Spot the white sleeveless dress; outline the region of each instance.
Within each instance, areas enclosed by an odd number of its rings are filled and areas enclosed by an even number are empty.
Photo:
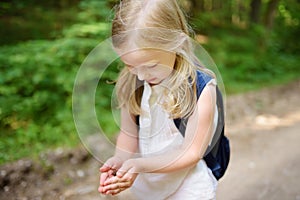
[[[161,200],[165,199],[178,200],[208,200],[215,199],[217,182],[211,171],[207,166],[204,160],[200,160],[195,167],[182,170],[170,173],[140,173],[132,186],[131,191],[137,199],[146,200]],[[147,83],[145,82],[144,87],[144,91],[141,104],[142,112],[139,119],[140,128],[139,135],[139,150],[142,157],[147,157],[157,155],[159,155],[177,148],[182,144],[184,139],[183,137],[176,127],[172,119],[170,119],[168,113],[164,110],[160,104],[161,99],[161,95],[166,88],[161,84],[152,87]],[[214,127],[216,127],[217,119],[217,108],[214,118]],[[216,84],[214,79],[207,84]]]

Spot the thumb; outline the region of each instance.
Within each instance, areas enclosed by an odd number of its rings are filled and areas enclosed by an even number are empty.
[[[122,178],[126,173],[129,169],[126,168],[126,166],[122,166],[117,172],[116,175],[117,177]]]
[[[134,166],[128,165],[124,164],[126,165],[122,165],[122,167],[117,171],[116,176],[120,178],[122,178],[125,174],[129,173],[133,173],[135,170],[134,171]]]
[[[107,163],[106,163],[102,165],[99,170],[101,172],[105,172],[109,171],[112,167]]]

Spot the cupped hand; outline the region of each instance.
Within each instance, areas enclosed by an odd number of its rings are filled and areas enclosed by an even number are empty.
[[[99,169],[101,173],[102,172],[107,172],[111,170],[115,170],[116,171],[122,166],[123,162],[121,158],[114,156],[110,158],[103,164],[103,166]]]
[[[121,178],[130,179],[135,174],[139,173],[141,169],[141,167],[138,161],[138,159],[130,159],[126,161],[125,161],[116,173],[117,177]]]
[[[114,156],[107,160],[99,170],[101,174],[100,175],[100,186],[98,190],[102,193],[102,191],[104,184],[105,181],[115,176],[115,175],[117,171],[121,166],[123,161],[119,158]]]
[[[133,184],[138,174],[139,166],[137,161],[136,163],[136,159],[130,159],[126,161],[125,161],[119,170],[117,171],[116,176],[110,176],[108,173],[105,178],[106,178],[102,186],[101,184],[98,190],[103,194],[110,194],[115,195],[131,187]]]
[[[131,187],[131,186],[133,182],[131,179],[120,178],[116,176],[114,176],[109,178],[105,181],[104,186],[100,186],[98,190],[103,194],[107,195],[109,194],[114,195],[118,194],[123,191]]]

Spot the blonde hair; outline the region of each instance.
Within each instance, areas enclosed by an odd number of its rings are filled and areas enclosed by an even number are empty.
[[[186,21],[185,17],[176,0],[123,0],[117,7],[115,17],[112,24],[112,41],[114,48],[121,54],[135,49],[162,49],[166,51],[176,52],[176,57],[174,69],[168,81],[169,90],[165,94],[164,109],[169,113],[172,118],[181,118],[190,116],[194,110],[197,102],[195,80],[196,82],[196,71],[199,69],[213,76],[211,71],[203,67],[199,67],[200,62],[194,54],[194,49],[189,37],[191,31]],[[133,115],[141,115],[140,103],[143,92],[143,83],[137,79],[136,75],[130,73],[126,66],[121,72],[117,81],[116,90],[118,101],[120,107],[126,106]]]

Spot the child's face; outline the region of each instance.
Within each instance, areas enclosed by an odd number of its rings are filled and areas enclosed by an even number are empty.
[[[130,71],[132,73],[138,76],[138,79],[143,81],[144,80],[148,82],[149,84],[154,85],[158,84],[168,77],[173,71],[176,57],[176,53],[160,50],[146,49],[144,50],[138,50],[125,54],[121,56],[121,60],[123,61]]]

